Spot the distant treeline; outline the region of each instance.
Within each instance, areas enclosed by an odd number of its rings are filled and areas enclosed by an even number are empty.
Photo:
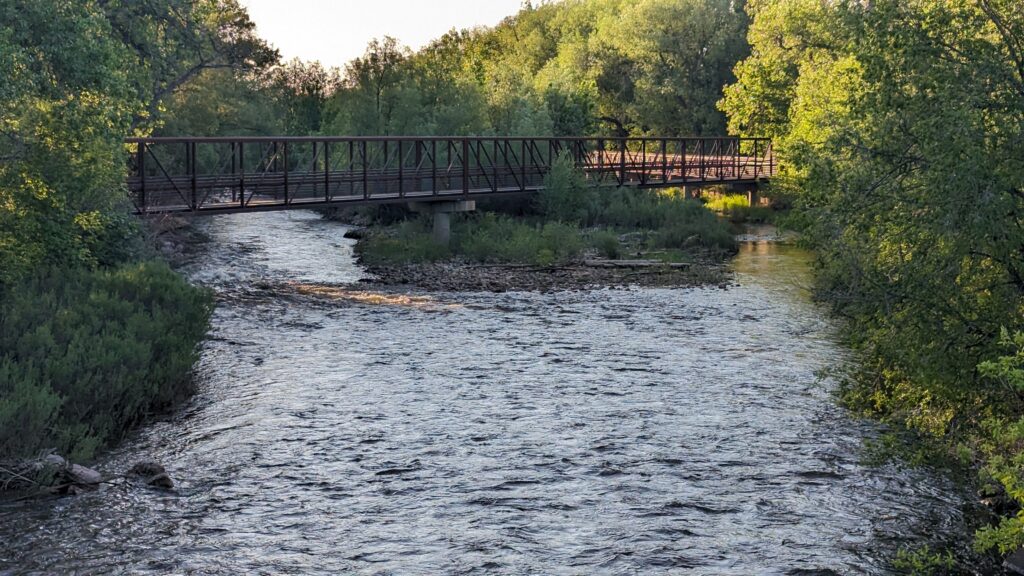
[[[495,27],[450,32],[414,53],[391,38],[372,41],[364,54],[339,71],[296,60],[242,74],[225,68],[200,76],[166,102],[168,111],[158,133],[203,135],[234,134],[421,135],[715,135],[725,134],[726,118],[716,107],[735,64],[747,55],[746,29],[748,20],[742,3],[725,0],[570,0],[524,8]]]

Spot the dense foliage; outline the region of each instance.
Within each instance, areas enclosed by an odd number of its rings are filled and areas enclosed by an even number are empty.
[[[40,448],[58,448],[86,458],[149,410],[160,407],[182,391],[208,316],[208,297],[157,264],[136,265],[146,252],[137,223],[128,215],[124,185],[127,157],[123,137],[155,127],[165,101],[183,86],[210,70],[256,71],[277,60],[277,54],[253,34],[254,27],[235,0],[171,0],[160,2],[37,0],[0,0],[0,328],[0,458],[25,455]]]
[[[808,237],[819,251],[820,293],[851,321],[849,336],[864,358],[863,371],[846,392],[851,405],[959,446],[958,454],[972,454],[984,464],[983,479],[1001,484],[1018,505],[1023,504],[1020,432],[1024,403],[1016,372],[995,359],[1005,355],[1003,331],[1016,332],[1024,328],[1024,10],[1013,0],[878,0],[873,2],[808,0],[752,0],[747,6],[754,19],[748,32],[753,54],[737,67],[738,82],[727,89],[722,105],[734,128],[776,137],[776,150],[784,159],[788,176],[775,182],[776,191],[792,193]],[[1024,544],[1023,515],[984,533],[978,545],[1009,550]]]
[[[732,66],[747,54],[743,34],[748,20],[740,2],[725,0],[571,0],[526,7],[494,28],[451,32],[414,54],[388,38],[371,43],[366,52],[347,67],[342,86],[328,102],[323,134],[549,135],[626,134],[692,135],[724,133],[725,117],[714,108],[724,84],[732,79]]]
[[[451,246],[438,246],[432,241],[428,219],[420,218],[402,221],[383,230],[376,231],[358,245],[358,252],[365,263],[375,264],[434,261],[454,256],[475,262],[510,262],[546,265],[576,261],[589,250],[605,257],[618,258],[628,249],[633,252],[650,250],[666,260],[705,258],[716,259],[735,252],[737,245],[730,228],[699,202],[685,199],[675,192],[643,190],[599,190],[586,186],[568,158],[560,158],[546,178],[545,193],[538,195],[516,218],[503,213],[485,212],[458,217],[453,221]],[[627,235],[634,238],[627,246],[620,238]]]
[[[211,301],[206,293],[186,285],[163,264],[148,263],[123,266],[111,271],[53,270],[36,274],[14,285],[0,302],[0,455],[29,457],[43,450],[54,449],[73,458],[91,458],[99,447],[115,439],[141,417],[181,399],[189,390],[189,372],[196,358],[196,342],[204,336]]]

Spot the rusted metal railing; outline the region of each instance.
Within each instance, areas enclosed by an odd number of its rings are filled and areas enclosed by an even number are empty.
[[[364,203],[387,203],[467,198],[540,191],[557,157],[567,156],[593,186],[671,187],[758,182],[774,176],[775,166],[770,139],[728,137],[702,138],[536,138],[438,137],[166,137],[126,139],[132,155],[127,187],[137,214],[180,212],[236,212]]]

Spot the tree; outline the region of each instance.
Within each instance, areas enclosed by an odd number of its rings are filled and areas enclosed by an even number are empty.
[[[962,441],[965,430],[977,436],[970,443],[1003,446],[987,452],[988,469],[1005,472],[999,461],[1019,459],[1020,443],[1000,440],[1007,426],[1020,426],[1024,398],[1016,391],[979,377],[978,363],[1001,356],[1001,329],[1019,333],[1024,321],[1024,122],[1024,17],[1016,3],[1003,0],[876,0],[871,3],[812,0],[752,1],[751,56],[737,67],[738,83],[728,88],[722,104],[733,127],[754,127],[775,137],[776,151],[787,170],[787,178],[773,180],[794,191],[806,237],[816,246],[819,260],[819,290],[850,323],[849,339],[864,355],[863,377],[846,392],[852,405],[892,419],[934,437]],[[981,544],[989,546],[1024,542],[1019,523],[1007,523],[1002,533],[987,533]]]
[[[270,71],[266,89],[275,97],[285,116],[284,124],[286,133],[294,135],[309,135],[319,131],[323,122],[324,108],[329,98],[341,87],[343,80],[338,70],[325,68],[319,62],[307,63],[294,59]]]
[[[134,61],[130,67],[135,73],[139,91],[138,98],[147,104],[134,118],[134,126],[150,125],[158,119],[161,104],[177,90],[207,70],[230,70],[238,72],[260,71],[277,63],[280,54],[255,34],[255,25],[237,0],[96,0],[97,5],[107,17],[115,35],[132,54]]]
[[[6,0],[0,2],[0,81],[0,136],[4,143],[0,164],[0,285],[41,264],[94,263],[104,260],[110,245],[102,241],[127,226],[113,209],[124,202],[121,191],[124,169],[122,138],[128,133],[132,117],[141,109],[130,73],[132,60],[113,37],[106,17],[93,3],[72,3],[50,0],[28,3]]]
[[[725,127],[724,117],[715,110],[715,103],[720,99],[722,86],[732,79],[731,67],[745,56],[747,47],[743,38],[747,16],[729,0],[643,0],[623,7],[620,25],[601,30],[600,39],[616,54],[607,61],[629,78],[628,82],[610,82],[606,75],[604,84],[628,98],[619,101],[635,132],[674,135],[722,134]]]

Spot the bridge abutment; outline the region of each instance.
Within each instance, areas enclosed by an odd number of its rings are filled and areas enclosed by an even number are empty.
[[[450,242],[450,230],[451,214],[458,212],[470,212],[476,210],[476,200],[460,200],[458,201],[418,202],[410,203],[409,208],[413,211],[419,213],[428,213],[432,215],[433,225],[433,240],[440,245],[448,246]]]

